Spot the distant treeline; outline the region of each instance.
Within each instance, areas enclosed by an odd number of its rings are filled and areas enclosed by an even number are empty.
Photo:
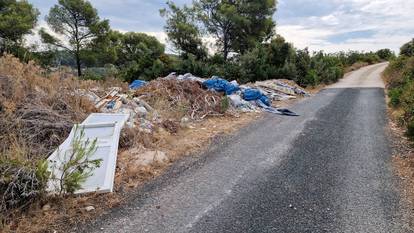
[[[188,73],[204,77],[218,75],[230,80],[237,79],[240,83],[277,78],[291,79],[304,86],[334,82],[343,76],[344,72],[355,63],[364,64],[371,64],[395,57],[393,51],[386,49],[368,53],[352,51],[327,54],[322,51],[310,53],[307,49],[299,50],[275,32],[275,24],[273,17],[276,11],[277,0],[246,0],[237,2],[222,0],[198,0],[189,5],[179,7],[169,0],[166,9],[161,9],[159,14],[166,19],[165,31],[169,42],[175,51],[174,55],[165,53],[165,46],[154,37],[143,33],[134,32],[122,33],[110,28],[109,21],[100,19],[97,11],[87,0],[59,0],[50,10],[46,18],[50,30],[42,28],[38,32],[42,39],[40,47],[26,47],[24,39],[26,34],[30,34],[38,21],[39,11],[27,1],[7,0],[0,3],[0,53],[12,53],[24,61],[34,60],[45,68],[53,68],[61,66],[69,66],[76,69],[79,77],[86,79],[101,79],[111,76],[127,81],[138,79],[150,80],[167,74],[171,72]],[[208,50],[203,38],[215,38],[214,52]]]

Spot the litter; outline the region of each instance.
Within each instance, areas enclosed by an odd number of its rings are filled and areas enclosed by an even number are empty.
[[[269,106],[268,106],[261,101],[259,100],[255,102],[257,103],[257,104],[266,111],[272,113],[281,115],[290,116],[299,116],[298,114],[291,111],[287,109],[281,109]]]
[[[257,110],[257,107],[253,104],[249,102],[242,99],[240,95],[234,94],[232,95],[226,96],[228,97],[230,101],[232,106],[237,109],[238,109],[243,112],[252,112]]]
[[[135,90],[140,88],[147,84],[147,82],[142,80],[136,80],[132,82],[129,86],[129,88]]]
[[[264,94],[259,90],[258,89],[254,89],[250,88],[251,89],[245,89],[243,92],[243,99],[247,101],[259,100],[267,106],[270,106],[271,104],[270,99]]]
[[[230,95],[240,90],[240,88],[238,84],[233,82],[233,83],[227,81],[217,76],[213,76],[212,78],[203,82],[203,86],[210,90],[214,90],[218,92],[225,92],[226,95]]]
[[[267,80],[265,81],[261,81],[254,84],[255,87],[259,87],[264,89],[267,91],[272,92],[276,94],[278,94],[282,97],[293,96],[300,95],[305,96],[309,96],[309,94],[304,90],[296,85],[293,81],[285,80]],[[292,84],[287,84],[290,83]]]
[[[82,124],[74,126],[69,136],[48,159],[50,172],[56,177],[61,177],[63,172],[62,169],[63,165],[67,163],[70,155],[73,151],[73,139],[78,136],[79,130],[82,130],[85,136],[82,141],[87,140],[92,141],[96,139],[97,140],[96,149],[89,159],[94,160],[101,160],[100,166],[94,169],[91,174],[82,185],[81,189],[75,192],[77,194],[92,192],[97,192],[101,193],[113,191],[113,185],[117,158],[119,138],[121,131],[129,115],[119,114],[99,114],[95,113],[90,115]],[[50,180],[48,186],[48,190],[52,192],[60,191],[59,181],[54,180]]]

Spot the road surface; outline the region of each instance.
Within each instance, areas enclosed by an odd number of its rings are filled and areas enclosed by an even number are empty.
[[[214,145],[209,151],[197,158],[190,158],[177,164],[164,176],[149,184],[136,195],[136,199],[127,205],[116,210],[83,230],[87,232],[149,232],[153,233],[178,232],[274,232],[289,233],[316,232],[349,233],[364,232],[375,233],[408,232],[402,219],[397,179],[393,174],[391,161],[391,151],[386,132],[387,119],[383,85],[380,75],[387,63],[366,67],[352,73],[338,83],[324,90],[315,96],[295,104],[291,109],[302,115],[298,117],[285,117],[268,114],[262,119],[241,130],[238,134]]]

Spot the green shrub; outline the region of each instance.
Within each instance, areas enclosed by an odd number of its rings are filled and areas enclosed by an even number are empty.
[[[407,131],[406,133],[408,137],[412,140],[414,140],[414,119],[410,121],[407,126]]]
[[[228,97],[225,97],[221,99],[220,108],[220,112],[223,113],[224,113],[229,109],[230,105],[230,101]]]
[[[397,107],[403,111],[402,115],[401,120],[402,125],[406,127],[407,131],[407,136],[414,140],[414,57],[410,58],[405,56],[401,56],[396,59],[392,61],[384,73],[384,77],[387,83],[389,90],[388,95],[390,99],[390,104],[393,108]]]
[[[58,156],[63,156],[64,158],[68,158],[66,163],[59,166],[55,164],[51,165],[54,171],[58,170],[61,175],[58,177],[52,175],[51,179],[56,182],[57,182],[59,187],[56,188],[60,195],[67,193],[73,193],[80,189],[82,184],[86,181],[86,179],[92,175],[94,169],[99,167],[102,161],[101,159],[95,160],[90,158],[95,152],[97,148],[97,140],[90,141],[90,139],[84,140],[85,134],[83,130],[77,127],[75,130],[74,138],[72,144],[72,149],[69,153],[64,155],[60,154]]]
[[[402,94],[402,88],[393,88],[388,91],[388,95],[390,99],[390,104],[392,107],[396,107],[400,105],[400,98]]]

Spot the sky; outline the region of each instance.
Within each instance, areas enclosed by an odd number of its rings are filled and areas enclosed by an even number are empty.
[[[414,0],[278,0],[278,9],[274,17],[277,23],[276,32],[284,37],[298,48],[302,49],[307,47],[312,51],[324,50],[326,52],[332,52],[352,50],[365,51],[375,51],[382,48],[389,48],[398,52],[401,45],[411,40],[414,36]],[[167,38],[163,30],[165,21],[159,14],[159,9],[164,8],[166,0],[89,0],[98,11],[101,18],[109,19],[112,28],[125,32],[129,31],[144,32],[157,37],[161,42],[165,43]],[[57,0],[29,0],[41,13],[38,28],[46,25],[44,19],[51,6],[55,5]],[[174,0],[177,5],[190,4],[193,0]],[[36,41],[36,36],[31,36],[29,40]]]

